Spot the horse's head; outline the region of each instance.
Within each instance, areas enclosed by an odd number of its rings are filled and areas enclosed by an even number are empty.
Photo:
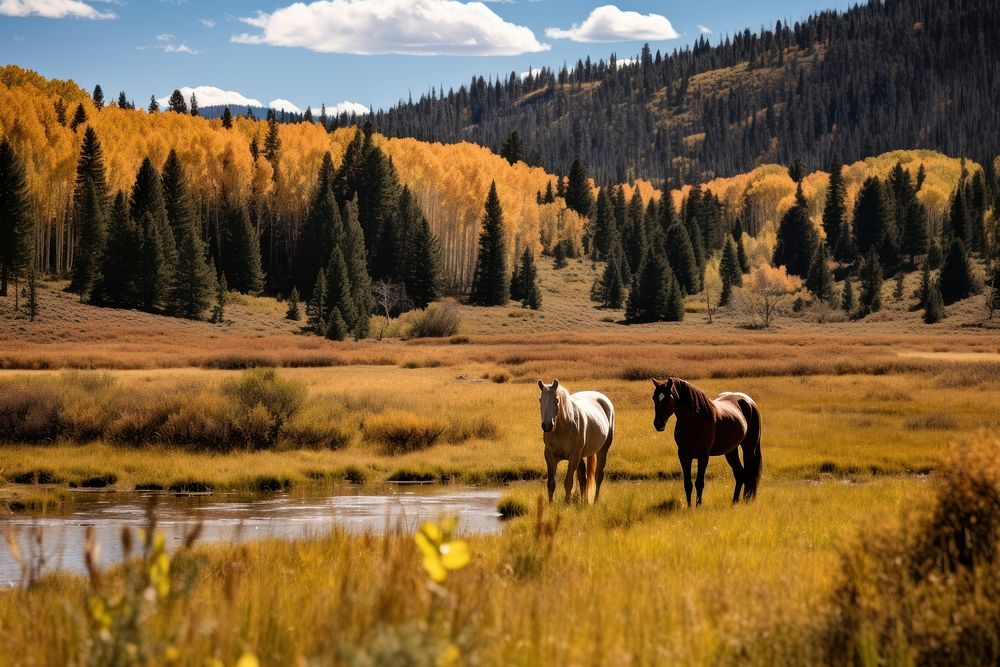
[[[560,404],[559,387],[559,381],[555,378],[550,386],[545,384],[540,380],[538,380],[538,386],[540,390],[540,395],[539,399],[541,416],[541,427],[543,431],[547,433],[552,431],[555,426],[559,411]]]
[[[663,381],[651,378],[654,388],[652,398],[654,409],[654,414],[653,425],[656,430],[662,432],[665,428],[667,422],[676,409],[676,402],[679,397],[678,391],[671,378]]]

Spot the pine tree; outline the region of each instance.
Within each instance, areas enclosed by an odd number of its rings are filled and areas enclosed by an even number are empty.
[[[898,271],[895,278],[895,286],[893,292],[893,296],[895,300],[899,301],[903,300],[905,284],[905,275],[902,271]]]
[[[231,129],[233,126],[233,117],[231,112],[229,106],[225,106],[221,119],[223,129]]]
[[[349,328],[343,316],[339,307],[334,306],[331,311],[328,320],[325,334],[328,339],[338,341],[343,341],[350,333]]]
[[[678,223],[673,225],[667,232],[666,244],[669,262],[684,291],[690,294],[696,294],[702,292],[702,273],[697,261],[695,252],[687,230],[684,226]]]
[[[727,283],[732,286],[741,286],[742,282],[743,272],[739,262],[737,245],[731,236],[727,239],[721,255],[719,269],[720,277],[724,284]]]
[[[737,248],[737,254],[739,266],[742,273],[745,274],[749,273],[750,269],[749,261],[744,248],[742,230],[740,229],[739,234],[734,236]]]
[[[606,189],[602,189],[599,193],[594,208],[594,216],[591,235],[591,254],[594,259],[605,259],[608,255],[612,237],[618,233],[616,220]]]
[[[970,214],[965,194],[964,179],[961,179],[952,198],[952,203],[947,225],[946,230],[946,237],[949,242],[953,239],[958,239],[967,245],[971,236],[970,229],[971,229]],[[941,290],[945,291],[943,285]]]
[[[122,307],[140,307],[140,298],[139,280],[142,269],[140,253],[136,251],[142,247],[142,235],[137,226],[129,217],[128,202],[123,192],[118,192],[110,209],[107,244],[101,262],[98,282],[90,292],[90,301],[95,304]]]
[[[145,214],[150,213],[157,238],[156,242],[163,257],[163,269],[169,284],[171,271],[176,260],[176,242],[168,219],[161,175],[153,166],[149,158],[145,158],[141,164],[131,193],[130,206],[130,217],[141,223]]]
[[[98,279],[101,259],[105,251],[107,240],[107,223],[106,212],[93,181],[88,177],[80,194],[79,204],[75,213],[80,228],[78,245],[74,254],[74,261],[70,289],[79,293],[81,302],[85,300]]]
[[[680,321],[684,314],[681,288],[666,258],[660,253],[648,253],[640,264],[629,300],[630,319],[642,322],[665,321]]]
[[[88,118],[85,108],[82,102],[77,105],[70,127],[74,131],[81,125],[86,123]]]
[[[296,248],[294,269],[296,286],[304,293],[308,295],[318,272],[328,261],[334,247],[343,242],[344,230],[339,208],[333,194],[333,182],[335,171],[330,153],[325,153],[317,177],[312,199],[298,236]]]
[[[894,224],[887,196],[884,194],[882,184],[877,177],[869,177],[864,183],[855,203],[853,226],[854,244],[859,253],[867,256],[870,249],[874,247],[881,253],[883,244],[887,237],[892,237]]]
[[[163,248],[162,227],[147,210],[139,220],[139,231],[141,242],[139,249],[141,270],[138,281],[139,308],[149,311],[161,309],[165,304],[168,298],[173,273],[172,268],[168,263]],[[136,252],[134,247],[131,251]]]
[[[520,262],[515,261],[511,274],[509,295],[511,300],[520,301],[523,297],[524,292],[523,285],[521,278],[521,267]]]
[[[926,263],[933,271],[941,267],[943,260],[941,248],[937,240],[931,240],[928,246]]]
[[[590,216],[593,205],[593,198],[586,168],[580,158],[575,158],[571,165],[565,192],[566,206],[585,218]]]
[[[519,161],[523,161],[524,155],[523,143],[520,135],[518,131],[514,130],[505,141],[500,152],[501,157],[507,160],[509,164],[513,165]]]
[[[8,296],[8,281],[12,276],[15,280],[30,263],[34,238],[30,196],[25,169],[8,138],[4,138],[0,143],[0,296]]]
[[[315,283],[311,291],[311,296],[307,305],[307,326],[313,331],[324,336],[326,327],[325,322],[328,311],[326,290],[327,288],[327,281],[325,269],[321,268],[317,274]]]
[[[89,125],[85,130],[77,163],[74,194],[74,208],[80,207],[83,189],[88,179],[93,183],[95,195],[102,208],[107,211],[110,202],[102,147],[96,133]]]
[[[228,301],[228,286],[226,276],[223,272],[218,281],[216,292],[216,301],[213,307],[210,322],[220,324],[225,322],[225,307]]]
[[[621,273],[621,263],[610,258],[606,263],[604,272],[600,281],[599,290],[600,301],[604,307],[608,308],[617,309],[621,308],[624,303],[626,294],[625,289],[626,282]]]
[[[535,263],[534,253],[531,251],[530,247],[526,247],[521,259],[520,269],[519,270],[521,295],[519,298],[523,305],[529,307],[534,310],[539,310],[541,303],[541,292],[538,283],[537,269]]]
[[[163,166],[161,178],[164,208],[168,223],[175,236],[179,239],[180,233],[193,228],[200,238],[200,222],[188,188],[186,174],[175,150],[171,149]]]
[[[288,299],[288,305],[286,311],[286,319],[294,321],[298,321],[301,319],[300,304],[300,298],[298,290],[293,287]]]
[[[933,282],[930,288],[928,295],[923,319],[926,324],[934,324],[939,322],[946,317],[945,306],[940,288],[937,282]]]
[[[198,104],[196,96],[193,91],[190,98],[190,115],[195,117],[200,115]]]
[[[408,253],[405,264],[406,272],[404,283],[407,294],[415,307],[424,308],[439,297],[439,251],[437,241],[431,232],[429,224],[425,218],[421,218],[420,224],[416,227],[408,249]]]
[[[117,105],[120,109],[128,110],[132,108],[131,104],[128,101],[126,95],[124,91],[120,91],[118,98]]]
[[[831,302],[833,298],[833,276],[829,267],[830,256],[827,246],[818,242],[807,278],[806,285],[810,292],[823,302]]]
[[[626,257],[631,271],[636,271],[646,248],[647,240],[644,210],[641,197],[637,188],[630,202],[627,217],[627,224],[623,232],[623,243]]]
[[[344,334],[334,339],[341,340],[352,331],[351,323],[357,321],[358,311],[353,301],[351,287],[351,279],[341,248],[337,247],[333,250],[329,264],[326,270],[327,285],[326,292],[328,313],[327,317],[328,333],[333,322],[335,312],[341,319]]]
[[[851,314],[855,307],[854,300],[854,293],[851,276],[849,274],[845,279],[844,283],[841,306],[846,313]]]
[[[251,224],[247,209],[242,203],[230,201],[226,207],[222,237],[222,269],[230,283],[231,288],[239,292],[253,294],[259,293],[263,286],[263,275],[261,265],[260,244]]]
[[[909,256],[909,263],[911,267],[916,264],[915,256],[926,251],[929,235],[929,228],[926,207],[915,197],[906,210],[902,226],[901,252]]]
[[[151,114],[156,113],[160,110],[158,101],[156,99],[154,94],[150,99],[150,101],[147,107],[147,112]]]
[[[883,269],[876,250],[873,246],[866,255],[861,272],[861,282],[860,303],[863,315],[879,311],[881,307],[881,292],[883,281]]]
[[[370,318],[374,305],[370,275],[367,266],[364,234],[360,223],[356,202],[348,202],[345,208],[344,222],[345,230],[343,249],[345,263],[351,286],[351,298],[354,309],[350,312],[340,309],[350,332],[356,340],[365,338],[369,335]]]
[[[168,111],[183,114],[188,114],[188,108],[186,100],[180,90],[175,89],[168,100]]]
[[[826,237],[826,242],[835,259],[839,261],[847,261],[846,250],[843,245],[846,234],[846,188],[843,180],[842,165],[838,162],[832,165],[826,199],[822,219],[822,224]]]
[[[550,204],[555,202],[555,195],[553,189],[552,183],[550,180],[547,184],[546,191],[542,201],[543,204]]]
[[[558,270],[566,267],[568,263],[567,258],[566,245],[565,241],[559,241],[555,246],[553,251],[554,263],[554,269]]]
[[[470,302],[476,305],[485,306],[505,305],[509,299],[509,277],[506,256],[506,241],[504,235],[503,215],[495,184],[492,183],[485,205],[485,209],[479,243],[479,249]]]
[[[795,203],[783,217],[779,226],[773,260],[774,267],[785,265],[788,273],[804,277],[808,276],[811,263],[819,242],[817,233],[808,215],[807,203],[803,195],[801,183],[799,183]]]
[[[954,238],[941,269],[939,280],[940,292],[945,304],[951,304],[959,300],[967,298],[976,292],[976,282],[971,262],[962,239]]]
[[[95,106],[98,110],[102,109],[104,105],[104,97],[103,90],[99,84],[94,87],[92,95],[92,99]]]
[[[170,310],[186,318],[197,318],[212,305],[212,294],[216,290],[215,275],[207,259],[207,249],[197,230],[192,224],[181,231],[178,247],[178,258],[174,273],[170,299]]]
[[[57,98],[54,104],[54,109],[57,121],[59,125],[65,127],[67,122],[66,109],[65,103],[61,98]]]

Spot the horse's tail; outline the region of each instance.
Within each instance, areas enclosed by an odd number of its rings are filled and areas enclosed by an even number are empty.
[[[755,404],[750,403],[749,427],[744,446],[745,485],[744,498],[749,499],[755,498],[762,470],[762,456],[761,449],[762,427],[759,409]]]
[[[597,488],[596,481],[597,455],[595,454],[586,458],[586,485],[584,490],[584,494],[587,504],[595,504]]]

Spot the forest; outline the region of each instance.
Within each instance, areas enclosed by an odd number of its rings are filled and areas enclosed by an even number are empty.
[[[847,163],[899,148],[926,148],[987,163],[1000,151],[1000,118],[992,111],[1000,101],[1000,6],[991,0],[890,0],[860,4],[846,12],[824,11],[791,26],[778,21],[772,29],[746,30],[711,43],[704,35],[693,46],[664,53],[644,47],[639,55],[618,53],[610,58],[487,78],[477,75],[456,90],[437,88],[370,117],[385,136],[412,137],[428,141],[472,141],[501,153],[515,130],[521,136],[523,160],[563,174],[575,157],[581,157],[600,184],[623,183],[637,178],[666,179],[675,187],[745,172],[762,163],[788,164],[800,159],[808,170],[825,169],[835,160]],[[348,126],[359,120],[346,116],[332,119],[335,126]]]

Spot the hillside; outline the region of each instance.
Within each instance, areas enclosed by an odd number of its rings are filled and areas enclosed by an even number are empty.
[[[601,185],[634,179],[671,177],[675,182],[694,183],[745,172],[762,163],[801,160],[809,170],[827,168],[833,159],[849,162],[898,148],[926,148],[988,162],[1000,151],[1000,118],[994,113],[1000,82],[1000,6],[991,0],[892,0],[861,5],[843,13],[823,12],[793,26],[777,23],[773,30],[745,31],[711,44],[703,37],[692,47],[670,53],[651,52],[647,46],[635,61],[587,59],[562,70],[543,68],[523,78],[512,72],[509,77],[488,81],[479,75],[457,90],[437,90],[374,115],[378,130],[389,136],[408,136],[431,141],[473,141],[499,152],[510,132],[517,130],[523,139],[525,160],[563,174],[575,156],[582,156]]]

